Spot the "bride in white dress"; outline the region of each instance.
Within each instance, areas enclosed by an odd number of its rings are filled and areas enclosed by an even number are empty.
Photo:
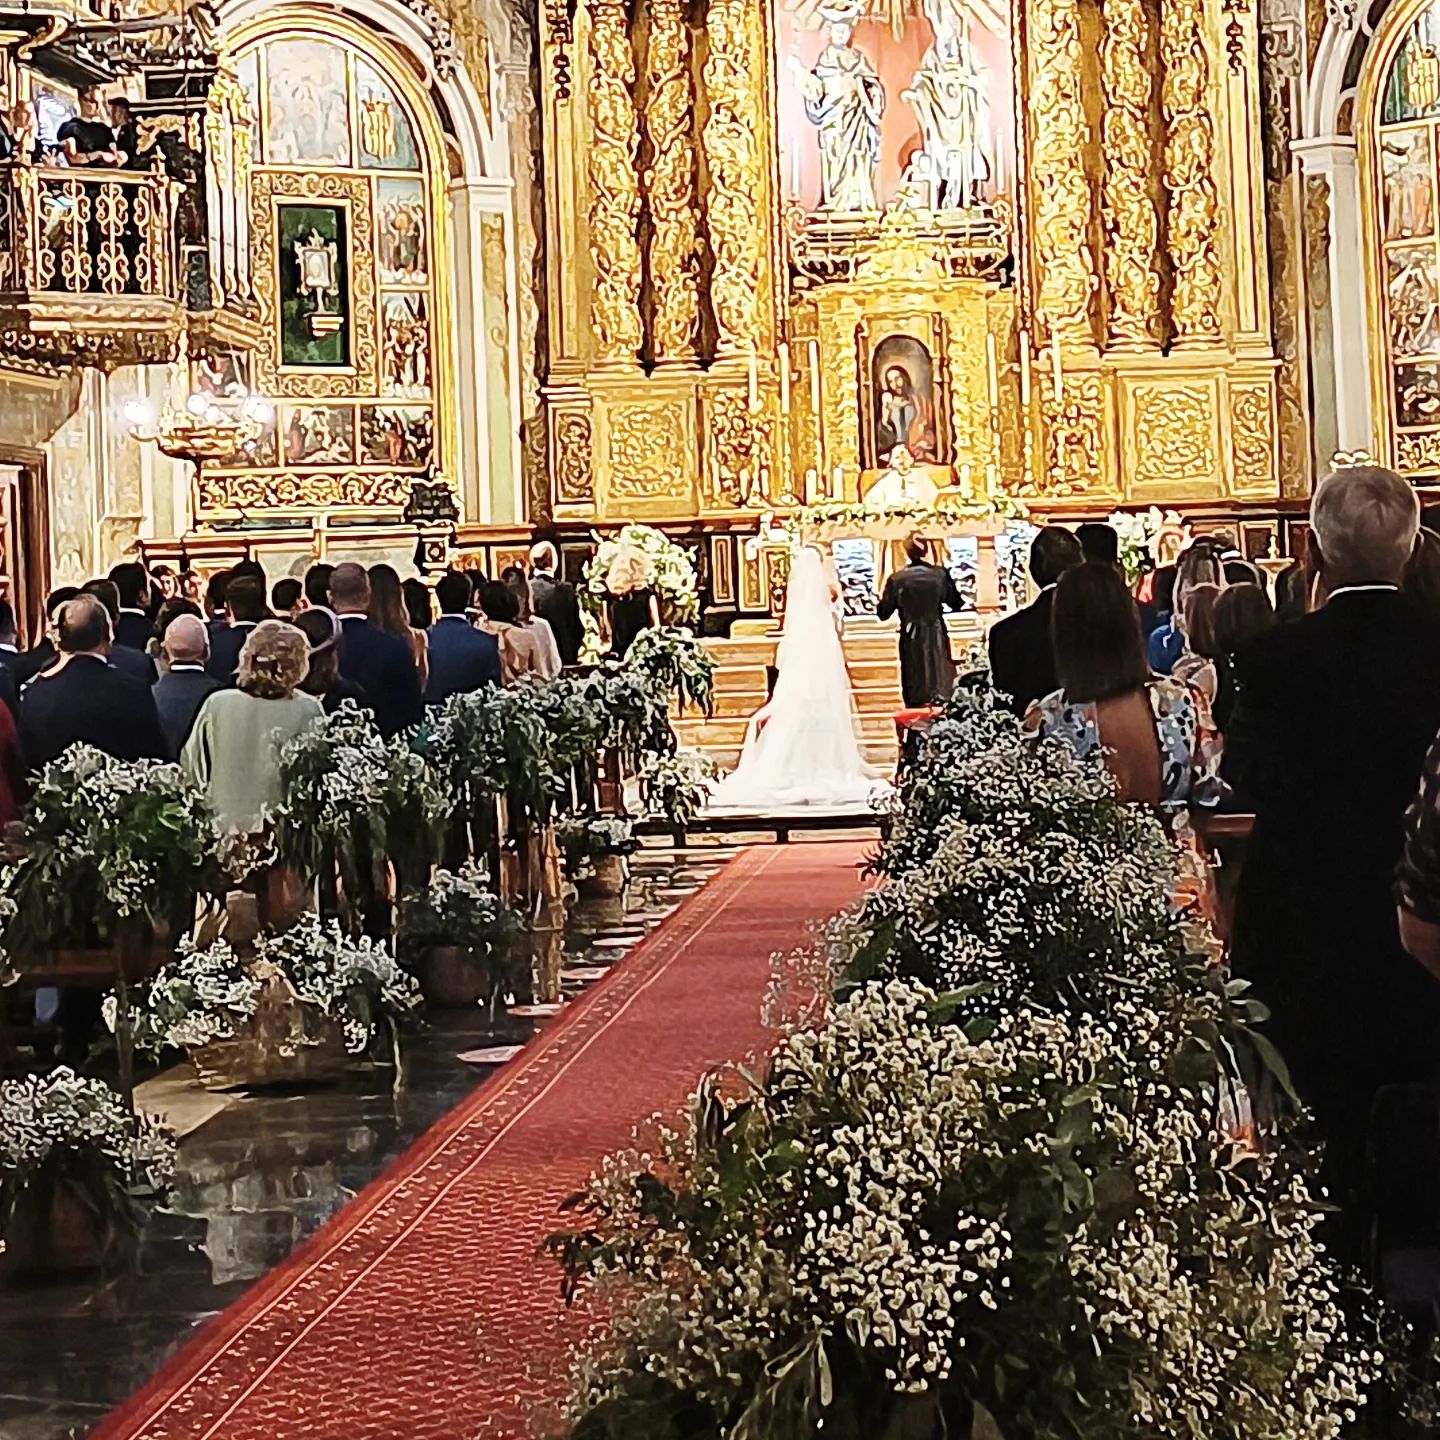
[[[819,551],[807,546],[797,552],[789,578],[783,632],[776,655],[778,677],[772,697],[750,720],[739,765],[717,785],[709,808],[757,814],[780,808],[808,805],[852,808],[866,804],[876,787],[876,775],[863,761],[856,738],[853,695],[833,607],[830,583]]]

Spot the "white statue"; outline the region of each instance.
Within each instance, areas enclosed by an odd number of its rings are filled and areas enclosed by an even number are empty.
[[[911,164],[931,188],[933,209],[942,210],[968,209],[980,203],[982,188],[992,172],[983,144],[990,131],[987,74],[974,56],[963,21],[950,25],[941,0],[930,0],[935,39],[901,98],[914,110],[923,138],[923,147]]]
[[[836,5],[820,11],[828,24],[828,43],[809,72],[796,56],[789,57],[810,121],[818,127],[822,162],[822,209],[848,212],[877,210],[875,171],[880,159],[881,120],[886,104],[885,90],[869,59],[851,44],[855,28],[854,5]]]

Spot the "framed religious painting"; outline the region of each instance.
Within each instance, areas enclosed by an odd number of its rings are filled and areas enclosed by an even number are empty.
[[[870,472],[893,468],[898,451],[904,450],[917,468],[949,465],[951,455],[946,388],[939,358],[944,353],[936,317],[914,317],[904,322],[862,322],[860,334],[860,402],[862,467]]]

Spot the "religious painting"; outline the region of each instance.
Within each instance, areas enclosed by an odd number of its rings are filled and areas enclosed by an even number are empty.
[[[1394,373],[1396,417],[1401,427],[1414,428],[1440,425],[1440,365],[1431,362],[1420,364],[1403,364],[1396,367]]]
[[[871,386],[871,423],[867,446],[866,468],[875,469],[890,465],[896,452],[903,447],[919,466],[941,463],[933,355],[926,344],[909,334],[892,334],[881,341],[873,351],[870,364]]]
[[[362,407],[360,416],[361,463],[391,466],[399,468],[423,468],[431,463],[433,456],[433,423],[431,410],[421,407]]]
[[[250,352],[233,349],[225,349],[204,353],[195,357],[192,364],[192,385],[195,392],[218,401],[242,400],[250,393]]]
[[[317,405],[296,407],[285,412],[284,463],[288,465],[330,465],[353,464],[355,460],[354,413],[349,407]]]
[[[1440,106],[1440,25],[1437,21],[1436,7],[1432,5],[1418,16],[1401,46],[1386,82],[1382,113],[1383,123],[1389,124],[1430,117]]]
[[[1409,240],[1434,235],[1435,203],[1435,169],[1428,129],[1398,131],[1385,137],[1381,146],[1385,236],[1386,241]]]
[[[414,171],[421,169],[418,145],[412,124],[405,108],[389,84],[366,61],[357,59],[355,63],[356,92],[359,127],[359,164],[364,168]]]
[[[267,164],[351,165],[351,146],[346,53],[338,46],[315,40],[286,40],[270,44],[266,50],[267,129],[264,158]]]
[[[1397,248],[1386,253],[1386,288],[1390,322],[1392,353],[1399,357],[1426,354],[1440,348],[1440,295],[1437,291],[1437,273],[1435,253],[1431,246]]]
[[[429,399],[431,389],[429,320],[426,294],[402,292],[384,295],[382,310],[381,394],[414,399]]]
[[[344,206],[299,202],[277,206],[277,258],[280,269],[281,365],[288,367],[345,367],[351,362],[349,283],[348,215]]]
[[[278,440],[275,414],[271,410],[260,420],[254,422],[258,428],[252,437],[240,444],[229,454],[221,457],[214,461],[215,468],[245,468],[250,469],[275,468],[279,462]]]
[[[428,281],[428,269],[426,239],[426,205],[420,179],[385,178],[378,181],[378,196],[376,240],[379,256],[381,283],[387,286],[425,286]]]

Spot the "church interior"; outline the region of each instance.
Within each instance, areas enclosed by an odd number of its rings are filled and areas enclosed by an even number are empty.
[[[576,1219],[560,1208],[656,1109],[678,1109],[705,1075],[774,1044],[772,958],[815,943],[813,925],[901,881],[862,866],[897,843],[883,814],[716,818],[674,799],[686,758],[734,767],[771,699],[797,545],[826,550],[863,761],[903,785],[920,725],[875,603],[918,533],[964,598],[947,631],[958,657],[1039,593],[1025,562],[1037,530],[1111,524],[1131,579],[1174,562],[1181,537],[1208,536],[1266,586],[1307,560],[1317,486],[1339,466],[1392,470],[1428,505],[1440,482],[1440,2],[1419,0],[0,0],[0,585],[22,653],[52,635],[48,597],[135,564],[196,604],[238,566],[271,587],[323,567],[385,567],[435,595],[446,575],[526,573],[545,542],[588,612],[575,704],[611,705],[597,624],[610,550],[640,532],[684,575],[658,623],[689,628],[656,766],[596,731],[547,773],[544,803],[500,779],[435,852],[489,866],[530,947],[524,983],[370,1038],[340,1081],[205,1085],[171,1046],[145,1063],[102,1031],[81,1070],[175,1134],[175,1180],[119,1261],[43,1279],[5,1265],[37,1238],[0,1161],[0,1440],[333,1440],[545,1435],[772,1440],[818,1435],[1098,1440],[1125,1435],[1413,1435],[1436,1429],[1267,1428],[1233,1395],[1227,1423],[1028,1421],[1003,1393],[920,1418],[862,1407],[841,1425],[815,1385],[802,1421],[766,1411],[638,1417],[554,1406],[563,1357],[585,1334],[543,1247]],[[126,1017],[155,973],[118,920],[88,942],[101,970],[70,974],[75,941],[0,951],[0,1075],[31,1085],[53,1056],[29,1031],[53,984],[86,986]],[[344,821],[313,881],[321,914],[380,946],[399,936],[407,861],[363,823],[391,931],[345,867]],[[635,827],[625,883],[608,893],[582,864],[577,901],[552,831],[598,835]],[[1218,965],[1238,830],[1217,822],[1202,837],[1211,933],[1200,945]],[[507,754],[541,742],[497,704],[485,744]],[[246,882],[263,933],[288,865],[284,836],[270,879]],[[571,723],[570,692],[523,715],[558,736]],[[1341,1413],[1349,1379],[1328,1376],[1315,1392]],[[27,899],[0,884],[0,933]],[[633,795],[664,783],[666,800],[645,816]],[[45,904],[74,909],[55,870]],[[41,834],[40,789],[20,822]]]

